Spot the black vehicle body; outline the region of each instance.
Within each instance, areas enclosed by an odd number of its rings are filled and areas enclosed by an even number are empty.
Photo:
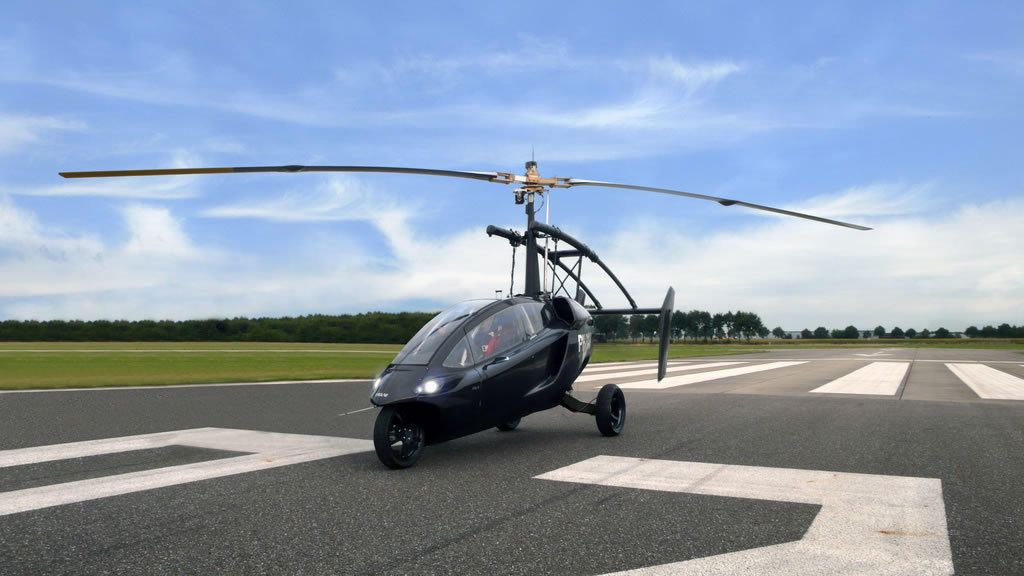
[[[526,415],[558,406],[590,359],[594,322],[587,310],[571,299],[560,296],[548,300],[520,297],[494,301],[471,301],[454,306],[439,314],[412,339],[374,383],[370,401],[377,407],[396,407],[422,425],[425,444],[434,444],[512,422]]]

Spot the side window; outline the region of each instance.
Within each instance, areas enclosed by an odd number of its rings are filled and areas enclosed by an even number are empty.
[[[524,325],[526,332],[527,339],[531,339],[543,330],[544,326],[544,320],[543,315],[544,305],[540,303],[530,303],[517,307],[523,310],[524,317]]]
[[[527,340],[527,334],[523,326],[523,315],[518,306],[514,306],[505,309],[484,320],[469,333],[469,342],[472,347],[474,356],[479,360],[488,360],[497,357]]]
[[[452,350],[444,361],[442,366],[456,368],[466,367],[472,365],[474,361],[469,346],[469,340],[464,337],[459,342]]]

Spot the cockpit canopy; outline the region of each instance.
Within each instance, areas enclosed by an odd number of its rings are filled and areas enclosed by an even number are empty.
[[[431,319],[405,346],[394,360],[392,364],[415,365],[429,365],[437,352],[451,338],[460,340],[448,353],[442,365],[453,368],[470,366],[478,362],[496,357],[532,339],[542,331],[552,316],[551,310],[542,303],[534,300],[516,299],[503,301],[485,300],[473,300],[454,305]]]
[[[472,300],[457,304],[443,311],[425,324],[403,348],[392,362],[396,364],[426,365],[440,346],[457,328],[461,326],[477,311],[494,302],[493,300]]]

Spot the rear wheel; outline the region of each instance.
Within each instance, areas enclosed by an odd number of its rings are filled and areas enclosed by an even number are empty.
[[[396,407],[389,407],[382,408],[376,420],[374,428],[374,445],[376,453],[381,462],[388,467],[394,469],[406,468],[416,463],[422,454],[425,441],[424,427],[407,413]]]
[[[626,415],[626,405],[624,395],[620,388],[614,384],[607,384],[601,388],[597,397],[595,409],[595,414],[597,426],[602,434],[606,436],[615,436],[620,434],[624,426]]]
[[[498,430],[503,431],[511,431],[515,429],[519,424],[521,420],[520,418],[513,418],[501,423],[496,426]]]

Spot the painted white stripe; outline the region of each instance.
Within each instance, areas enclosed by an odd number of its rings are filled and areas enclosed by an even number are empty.
[[[875,362],[811,391],[813,393],[871,394],[880,395],[895,395],[902,381],[910,366],[910,362]]]
[[[661,389],[709,381],[735,376],[788,367],[807,363],[804,361],[788,361],[786,362],[777,362],[747,366],[702,373],[668,377],[659,382],[655,380],[649,380],[619,384],[619,388],[644,389]]]
[[[0,493],[0,516],[55,506],[243,473],[366,451],[373,450],[372,441],[344,438],[212,428],[181,431],[65,444],[0,452],[0,467],[11,466],[174,445],[179,445],[251,453],[247,455],[185,465],[162,468]]]
[[[821,505],[821,509],[801,540],[618,573],[641,575],[774,575],[805,574],[952,575],[953,569],[941,481],[937,479],[874,475],[600,456],[540,475],[538,479],[673,492]]]
[[[979,397],[987,399],[1001,399],[1024,400],[1024,380],[984,365],[976,364],[945,364],[949,369],[962,381],[970,387]]]
[[[583,374],[620,370],[627,369],[657,367],[657,362],[645,361],[640,362],[627,362],[611,363],[591,364],[584,370]],[[672,366],[676,365],[687,364],[687,361],[669,360],[666,365]]]
[[[586,382],[616,378],[626,378],[638,376],[657,376],[657,367],[642,370],[638,370],[621,372],[607,372],[596,374],[590,374],[586,370],[583,375],[577,378],[576,382]],[[667,367],[667,372],[677,372],[695,370],[705,368],[712,368],[730,365],[743,364],[747,362],[711,362],[713,363],[683,365],[679,366],[671,366]]]

